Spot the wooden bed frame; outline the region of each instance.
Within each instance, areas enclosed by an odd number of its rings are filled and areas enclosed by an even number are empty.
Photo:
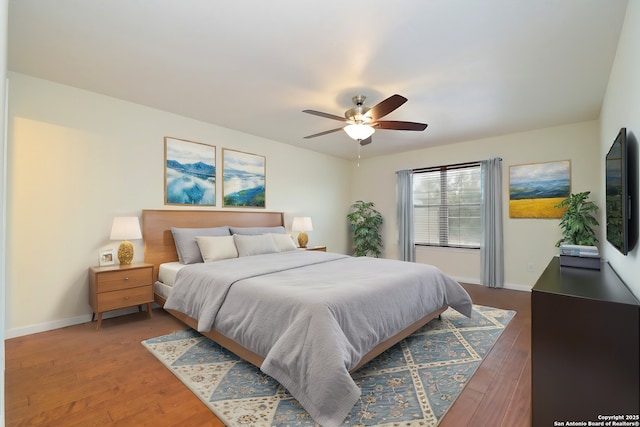
[[[238,227],[263,227],[284,226],[284,214],[280,212],[250,211],[196,210],[142,210],[142,231],[144,242],[144,261],[154,265],[153,272],[154,283],[158,278],[159,265],[163,263],[179,261],[170,227],[193,228],[215,227],[227,225]],[[428,314],[414,324],[378,345],[371,351],[365,355],[355,368],[350,371],[353,372],[433,319],[439,316],[448,307],[444,307],[434,312]],[[264,358],[218,332],[213,330],[201,333],[255,366],[260,367]],[[190,327],[197,330],[197,321],[183,313],[173,310],[165,310]],[[162,307],[166,301],[162,296],[154,294],[155,301]]]

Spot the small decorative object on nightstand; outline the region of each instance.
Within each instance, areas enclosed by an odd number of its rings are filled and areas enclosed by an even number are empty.
[[[126,265],[131,264],[134,254],[133,244],[128,240],[141,239],[142,237],[138,217],[115,217],[113,221],[110,238],[112,240],[122,240],[118,250],[118,258],[121,265]]]
[[[139,311],[141,311],[141,305],[146,304],[149,317],[151,317],[151,304],[154,300],[153,293],[153,264],[132,264],[100,267],[91,267],[89,271],[90,292],[89,301],[94,313],[93,318],[97,312],[97,329],[100,330],[103,312],[134,306],[138,306]]]
[[[311,231],[313,230],[311,218],[309,217],[294,217],[292,225],[292,231],[299,231],[298,238],[298,243],[300,248],[306,248],[308,241],[308,236],[306,231]]]

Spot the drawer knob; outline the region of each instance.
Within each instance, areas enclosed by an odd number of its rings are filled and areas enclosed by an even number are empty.
[[[127,277],[125,277],[124,280],[127,281],[130,279]]]

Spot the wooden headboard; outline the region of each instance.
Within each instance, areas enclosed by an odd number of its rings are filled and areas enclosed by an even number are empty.
[[[153,277],[154,282],[157,280],[159,265],[166,262],[178,261],[178,257],[170,227],[193,228],[203,228],[223,226],[228,225],[238,227],[261,227],[284,226],[284,216],[282,212],[247,211],[199,210],[142,210],[142,233],[144,241],[144,261],[154,265]]]

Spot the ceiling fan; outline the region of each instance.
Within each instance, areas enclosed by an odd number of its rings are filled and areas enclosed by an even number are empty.
[[[382,101],[376,105],[370,108],[363,105],[365,101],[366,97],[362,95],[354,96],[352,100],[356,106],[349,109],[345,112],[343,117],[313,110],[302,110],[306,113],[318,116],[348,123],[346,126],[341,127],[303,137],[307,139],[313,138],[342,130],[343,130],[353,139],[357,140],[362,145],[366,145],[372,142],[371,136],[377,129],[386,130],[395,130],[422,131],[427,128],[427,124],[413,122],[380,120],[383,117],[394,111],[407,101],[405,97],[395,94]]]

